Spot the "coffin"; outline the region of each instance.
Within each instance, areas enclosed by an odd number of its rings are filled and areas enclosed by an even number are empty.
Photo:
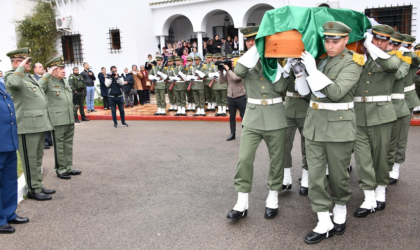
[[[296,30],[291,30],[289,31],[281,32],[265,37],[265,58],[300,58],[301,54],[305,51],[304,45],[302,41],[302,35]],[[364,40],[359,40],[361,41],[354,42],[345,46],[350,50],[352,50],[360,54],[364,54],[364,48],[363,44]],[[326,53],[320,57],[326,56]]]

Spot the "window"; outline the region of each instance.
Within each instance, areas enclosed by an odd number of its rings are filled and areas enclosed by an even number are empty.
[[[61,39],[62,43],[62,47],[64,62],[67,64],[81,64],[83,61],[83,55],[81,35],[79,34],[71,34],[67,33],[62,35]]]
[[[111,28],[113,29],[109,29],[109,42],[110,48],[109,48],[111,53],[117,53],[121,52],[122,47],[121,45],[121,41],[120,30],[116,28]]]
[[[403,5],[401,6],[393,6],[387,7],[369,8],[365,9],[365,15],[371,18],[374,18],[378,23],[382,24],[386,24],[390,26],[395,30],[403,34],[407,34],[411,35],[412,31],[414,31],[412,23],[413,5]]]

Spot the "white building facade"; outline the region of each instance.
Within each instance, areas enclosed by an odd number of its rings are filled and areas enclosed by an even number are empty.
[[[237,34],[241,42],[242,36],[238,29],[252,25],[259,25],[264,14],[268,10],[289,5],[305,7],[317,7],[321,4],[327,4],[332,8],[344,8],[364,12],[368,9],[372,9],[371,16],[385,20],[390,14],[396,25],[403,28],[414,36],[418,36],[420,21],[417,17],[417,11],[420,1],[411,2],[384,0],[379,1],[373,0],[368,2],[360,0],[346,1],[340,1],[302,0],[298,1],[282,0],[265,0],[261,1],[247,0],[171,0],[156,2],[152,0],[122,0],[118,1],[104,0],[44,0],[55,5],[57,17],[71,17],[71,22],[67,32],[60,31],[60,37],[57,41],[57,48],[60,54],[64,54],[68,64],[67,75],[69,75],[73,66],[80,66],[85,61],[89,63],[95,73],[99,73],[101,67],[106,67],[108,72],[111,65],[118,66],[118,71],[122,72],[125,67],[131,68],[133,64],[140,65],[145,63],[148,54],[155,55],[159,50],[158,45],[163,44],[167,41],[193,40],[198,43],[198,48],[202,53],[202,42],[217,34]],[[3,33],[0,43],[0,70],[6,71],[11,68],[9,61],[5,54],[9,51],[16,48],[16,37],[14,20],[21,20],[25,14],[29,14],[36,1],[32,0],[0,0],[0,7],[3,11],[0,17]],[[239,43],[242,48],[244,43]]]

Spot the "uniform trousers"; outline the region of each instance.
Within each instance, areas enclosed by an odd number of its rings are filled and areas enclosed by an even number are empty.
[[[270,160],[270,164],[267,185],[268,190],[281,191],[282,189],[284,171],[283,167],[284,149],[284,145],[286,130],[286,128],[276,130],[264,131],[245,127],[242,131],[239,152],[239,160],[237,166],[237,172],[234,179],[235,188],[237,192],[249,193],[251,191],[252,185],[254,162],[256,151],[261,141],[264,140],[268,148]]]
[[[311,140],[306,138],[305,143],[309,178],[308,179],[308,195],[311,200],[311,205],[313,212],[323,212],[328,211],[333,207],[333,203],[340,205],[345,205],[350,198],[352,193],[349,187],[349,178],[348,167],[351,160],[351,156],[355,142],[320,142]],[[326,177],[326,163],[328,164],[329,172],[329,178]],[[331,195],[326,191],[328,185],[331,191]]]
[[[244,114],[246,109],[247,101],[246,95],[235,98],[231,98],[229,97],[227,98],[229,110],[230,126],[231,133],[236,133],[236,117],[237,109],[239,109],[240,116],[243,121]]]
[[[397,149],[395,161],[396,163],[401,164],[405,162],[405,158],[406,158],[405,154],[407,145],[409,128],[410,128],[410,125],[413,109],[412,107],[410,110],[410,115],[403,117],[400,133],[397,145]]]
[[[205,85],[204,89],[205,93],[205,98],[206,102],[210,103],[215,102],[214,92],[212,90],[208,85]]]
[[[167,89],[169,101],[170,105],[172,105],[176,104],[176,98],[174,94],[174,90],[171,90]]]
[[[68,173],[72,171],[73,161],[73,147],[74,131],[75,127],[74,124],[55,126],[53,131],[54,145],[55,170],[59,174]]]
[[[194,98],[193,92],[192,90],[188,91],[188,90],[186,91],[187,95],[187,99],[188,103],[195,103]]]
[[[165,110],[166,106],[165,93],[165,89],[156,89],[154,90],[155,94],[157,103],[157,107],[160,108],[164,108]]]
[[[185,107],[186,105],[186,94],[187,90],[176,90],[174,91],[176,99],[176,103],[178,107]]]
[[[79,90],[81,91],[77,91],[80,95],[78,99],[77,100],[78,102],[73,103],[74,107],[74,115],[77,115],[77,110],[79,110],[80,115],[84,115],[85,114],[84,110],[85,102],[85,97],[84,90]]]
[[[355,143],[354,152],[356,160],[356,164],[358,169],[359,183],[359,187],[363,190],[374,190],[379,185],[385,186],[389,184],[388,160],[387,155],[389,151],[392,123],[388,123],[367,127],[361,126],[357,126],[356,142]]]
[[[227,89],[224,89],[220,90],[214,90],[216,98],[217,106],[227,106]]]
[[[397,121],[392,122],[391,133],[389,149],[388,156],[388,170],[391,171],[392,171],[395,160],[396,153],[397,151],[398,141],[401,130],[401,128],[404,117],[401,117],[396,120]]]
[[[0,152],[0,226],[6,225],[9,221],[14,220],[17,216],[15,213],[17,206],[17,184],[18,186],[17,177],[17,155],[15,150],[10,152]]]
[[[284,168],[291,168],[292,166],[292,157],[291,152],[293,147],[293,143],[295,138],[296,130],[299,130],[300,135],[301,139],[301,144],[302,164],[302,168],[308,170],[308,167],[306,157],[305,143],[305,139],[303,135],[303,131],[305,120],[305,118],[294,118],[286,117],[287,119],[287,123],[286,136],[285,145]]]
[[[18,135],[19,145],[19,153],[22,166],[25,177],[27,187],[29,192],[34,193],[42,193],[42,176],[41,169],[43,157],[44,148],[45,132],[38,132],[40,133],[20,134]]]
[[[197,108],[204,108],[205,104],[205,100],[204,89],[200,90],[193,90],[194,99],[196,107]]]

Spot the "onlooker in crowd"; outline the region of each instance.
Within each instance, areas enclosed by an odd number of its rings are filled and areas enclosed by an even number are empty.
[[[21,224],[29,222],[29,218],[19,217],[15,213],[17,206],[17,192],[18,188],[17,175],[17,156],[16,152],[18,149],[18,138],[16,116],[14,105],[10,95],[8,93],[3,82],[3,72],[0,71],[0,117],[3,117],[0,120],[0,142],[1,140],[0,149],[0,227],[0,234],[7,234],[14,233],[15,229],[8,224]]]
[[[232,42],[233,42],[230,36],[228,36],[226,41],[225,42],[225,51],[226,55],[231,54],[232,54],[232,46],[233,46]]]
[[[213,47],[213,53],[211,54],[214,54],[221,53],[222,45],[221,39],[220,41],[219,39],[219,35],[216,34],[213,42],[212,49]]]
[[[171,56],[175,58],[177,55],[178,57],[177,51],[175,50],[173,50]]]
[[[187,42],[188,53],[191,53],[192,49],[192,46],[190,42]]]
[[[144,99],[142,93],[144,89],[141,82],[142,74],[139,70],[138,71],[137,65],[132,65],[132,70],[131,72],[133,76],[134,80],[134,90],[136,90],[136,94],[133,96],[137,97],[138,95],[138,98],[140,105],[144,105]]]
[[[221,50],[223,56],[227,56],[226,55],[225,47],[226,41],[223,37],[221,40],[222,43]]]
[[[213,54],[213,41],[211,38],[207,43],[207,53]]]
[[[186,41],[183,41],[182,46],[184,50],[186,48],[188,50],[188,46]],[[188,53],[189,53],[190,52],[188,52]]]
[[[124,81],[124,86],[123,90],[124,92],[124,97],[126,105],[126,107],[133,107],[133,104],[134,92],[138,93],[137,92],[137,91],[133,89],[134,81],[133,74],[128,72],[128,68],[125,68],[123,73],[120,75],[123,77]]]
[[[192,45],[192,48],[197,48],[197,43],[195,41]]]
[[[183,52],[183,48],[182,43],[178,43],[177,49],[176,52],[177,50],[177,55],[180,56],[182,56]]]
[[[239,54],[239,45],[238,36],[236,36],[234,37],[233,46],[233,51],[237,53],[235,54]]]
[[[90,70],[89,65],[86,61],[83,65],[84,69],[84,71],[80,74],[83,76],[86,86],[87,90],[86,97],[87,111],[88,113],[93,112],[97,112],[94,108],[94,101],[95,89],[94,82],[96,79],[96,78],[93,72]]]
[[[156,61],[152,59],[154,58],[152,56],[150,53],[148,56],[148,59],[145,64],[145,69],[149,71],[150,70],[151,70],[153,65],[157,66],[156,65]]]
[[[111,107],[109,107],[109,102],[108,97],[107,88],[105,85],[106,72],[106,68],[102,66],[101,71],[98,75],[98,78],[100,82],[100,92],[103,99],[103,105],[105,110],[107,110]]]
[[[34,73],[33,76],[36,80],[37,82],[44,75],[45,71],[42,64],[38,62],[36,64],[35,62],[33,69]],[[50,149],[50,146],[53,146],[53,143],[51,135],[51,131],[47,131],[46,133],[45,131],[45,136],[44,149]]]
[[[193,47],[192,51],[189,56],[192,58],[194,58],[196,56],[200,57],[202,60],[202,58],[199,52],[198,52],[196,47]],[[195,60],[193,60],[193,65],[195,65]]]
[[[150,83],[150,81],[148,77],[149,76],[149,72],[147,71],[143,65],[141,65],[140,68],[141,78],[141,82],[143,90],[142,95],[143,93],[143,97],[144,103],[150,103],[150,89],[151,85],[147,86],[147,83],[151,84]]]
[[[106,77],[105,84],[108,88],[108,95],[109,101],[111,108],[112,116],[114,123],[114,127],[117,128],[118,126],[117,118],[116,113],[116,109],[117,105],[120,113],[122,127],[128,127],[128,124],[125,123],[124,101],[123,96],[122,87],[124,84],[124,79],[118,75],[116,66],[111,66],[110,71],[111,69],[111,73]]]
[[[170,56],[171,54],[172,56],[173,47],[172,49],[172,44],[170,43],[169,42],[167,46],[167,50]]]
[[[203,58],[205,58],[207,53],[207,42],[203,42]]]
[[[183,55],[181,57],[183,60],[183,65],[184,67],[187,63],[188,53],[188,49],[186,48],[184,48]]]

